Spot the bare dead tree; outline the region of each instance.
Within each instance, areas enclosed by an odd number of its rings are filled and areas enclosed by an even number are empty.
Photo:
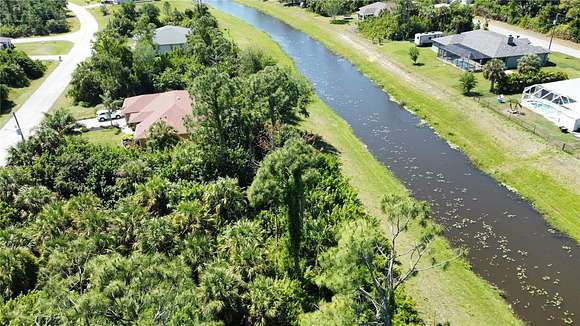
[[[391,326],[396,303],[395,294],[398,288],[419,272],[443,266],[460,257],[461,253],[450,259],[425,267],[419,267],[419,263],[431,250],[431,246],[438,230],[428,225],[427,220],[430,211],[428,205],[424,202],[418,202],[408,197],[394,196],[385,196],[382,202],[381,209],[391,224],[390,248],[378,245],[374,256],[367,255],[362,258],[370,274],[373,291],[368,291],[361,287],[360,290],[364,296],[375,307],[375,321],[371,324],[387,326]],[[414,222],[421,226],[423,233],[420,239],[409,248],[399,252],[399,243],[400,237]],[[377,270],[374,263],[377,257],[382,257],[386,259],[387,265],[385,270]],[[407,268],[404,272],[399,272],[397,266],[402,257],[409,262]]]

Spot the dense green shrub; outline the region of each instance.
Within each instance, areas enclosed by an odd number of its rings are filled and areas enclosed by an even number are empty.
[[[29,86],[30,82],[25,73],[21,67],[14,63],[0,63],[0,83],[13,87],[17,88]]]
[[[339,6],[340,10],[337,14],[342,15],[346,14],[350,14],[356,11],[361,7],[375,2],[378,0],[315,0],[311,1],[308,1],[308,8],[314,12],[326,16],[331,16],[328,10],[327,2],[332,1],[338,1]]]
[[[9,89],[5,84],[1,84],[0,82],[0,113],[4,113],[8,108],[7,102],[9,97]]]
[[[45,35],[51,33],[59,33],[66,32],[70,29],[67,20],[67,0],[20,0],[16,1],[10,0],[0,0],[0,35],[10,37],[18,37],[32,35]]]
[[[46,67],[41,62],[30,59],[23,51],[15,49],[5,49],[0,51],[0,84],[4,84],[13,87],[27,87],[30,83],[30,79],[37,79],[43,76]]]
[[[499,92],[506,94],[523,93],[524,88],[535,84],[546,83],[568,79],[568,75],[566,73],[559,71],[552,71],[538,70],[540,71],[526,73],[514,72],[497,81],[497,88]]]
[[[21,67],[24,72],[29,79],[37,79],[43,76],[46,68],[40,61],[36,60],[32,60],[27,54],[22,51],[17,49],[12,49],[14,50],[0,51],[0,61],[5,62],[12,62],[16,64]],[[4,57],[7,55],[9,57]]]
[[[37,260],[30,252],[29,250],[21,248],[14,249],[0,246],[0,298],[1,298],[0,302],[13,298],[32,289],[36,283],[38,269]]]

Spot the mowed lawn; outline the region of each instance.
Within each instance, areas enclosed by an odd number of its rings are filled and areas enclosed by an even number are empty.
[[[421,76],[443,86],[455,96],[464,97],[459,80],[465,72],[437,58],[436,53],[429,47],[418,47],[420,55],[417,64],[413,64],[409,57],[409,49],[415,46],[413,42],[401,41],[384,42],[380,47],[380,51],[403,66],[407,71]],[[562,133],[554,124],[535,113],[524,108],[525,116],[511,117],[520,119],[528,126],[544,137],[548,137],[554,140],[577,145],[580,153],[580,139],[571,134]],[[478,83],[470,96],[475,100],[485,103],[493,110],[505,112],[510,106],[505,103],[497,103],[497,94],[490,93],[490,82],[484,78],[483,73],[479,72],[475,73]],[[569,78],[580,78],[580,59],[555,52],[550,55],[550,61],[546,67],[542,68],[547,71],[562,71],[568,74]],[[506,99],[520,100],[521,94],[505,95]]]
[[[95,107],[84,107],[80,105],[72,103],[74,102],[67,94],[70,88],[70,85],[57,100],[48,112],[52,112],[57,109],[65,109],[71,112],[71,113],[76,120],[80,120],[92,118],[95,118],[96,111],[102,107],[102,105],[98,105]]]
[[[114,6],[109,5],[109,13],[106,17],[100,8],[92,8],[87,10],[93,15],[96,20],[98,24],[98,30],[101,31],[106,27],[110,18],[110,15],[114,9]]]
[[[122,133],[119,129],[115,128],[109,128],[107,129],[102,129],[98,130],[90,131],[80,134],[80,137],[92,143],[104,145],[121,146],[123,140],[126,136],[126,134]]]
[[[21,50],[25,52],[28,56],[39,55],[64,55],[69,53],[72,48],[74,44],[68,41],[50,41],[46,42],[40,42],[24,43],[16,44],[16,48]]]
[[[55,62],[43,62],[47,67],[46,71],[43,77],[36,80],[32,80],[28,87],[20,88],[10,88],[9,95],[9,100],[14,102],[15,106],[11,110],[10,112],[4,114],[0,114],[0,128],[4,126],[8,120],[12,117],[12,112],[17,112],[25,101],[37,90],[44,81],[52,72],[56,68],[58,64]]]
[[[69,25],[69,32],[71,33],[80,30],[80,20],[70,11],[68,11],[67,16],[67,21]]]
[[[508,306],[495,289],[471,272],[467,263],[463,261],[454,261],[447,270],[436,269],[418,274],[407,286],[407,291],[416,301],[424,319],[430,323],[449,321],[453,325],[517,325],[522,324],[513,314]],[[341,159],[343,172],[348,176],[352,185],[357,189],[359,196],[369,213],[380,218],[380,200],[383,195],[389,193],[407,193],[407,191],[393,175],[368,152],[364,145],[356,137],[348,125],[330,108],[316,97],[309,108],[310,117],[301,123],[302,127],[322,136],[324,140],[337,149]],[[295,69],[290,59],[269,36],[238,19],[213,9],[212,14],[216,16],[222,28],[242,47],[258,47],[291,69]],[[439,261],[454,255],[446,240],[441,237],[436,240],[433,257]],[[419,234],[417,229],[413,228],[403,237],[404,245],[412,243]],[[425,261],[429,262],[432,257],[427,257]],[[389,225],[382,223],[386,230]]]

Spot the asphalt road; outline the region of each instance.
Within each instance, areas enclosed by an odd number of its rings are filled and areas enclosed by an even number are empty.
[[[46,79],[43,83],[29,98],[16,113],[21,126],[24,137],[29,137],[37,125],[41,122],[45,115],[61,95],[64,91],[71,80],[72,74],[79,63],[83,61],[91,55],[91,41],[98,28],[98,24],[92,15],[84,8],[69,2],[68,7],[79,19],[81,26],[80,30],[74,33],[44,37],[19,39],[14,40],[15,44],[27,42],[38,42],[52,40],[64,40],[73,42],[74,46],[66,56],[63,56],[63,60]],[[7,157],[8,149],[21,141],[21,137],[17,133],[17,126],[13,117],[0,131],[0,166],[5,165]]]
[[[519,30],[511,29],[509,25],[505,24],[498,24],[493,21],[489,21],[488,30],[501,34],[506,35],[512,35],[516,36],[519,35],[528,39],[535,45],[544,47],[548,49],[549,43],[549,37],[541,37],[535,36],[531,33],[526,33]],[[573,57],[580,58],[580,50],[564,45],[559,43],[555,38],[551,46],[550,50],[554,52],[560,52]]]

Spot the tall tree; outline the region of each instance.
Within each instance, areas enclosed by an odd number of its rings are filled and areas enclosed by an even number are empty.
[[[387,326],[393,325],[394,312],[397,306],[397,293],[399,288],[418,272],[448,264],[448,260],[422,267],[420,263],[425,255],[429,254],[431,245],[437,231],[427,223],[429,209],[426,203],[418,202],[411,198],[394,195],[386,195],[382,201],[381,210],[389,222],[391,229],[390,242],[388,246],[378,244],[375,248],[379,253],[375,255],[363,252],[361,258],[370,273],[372,287],[373,291],[369,292],[362,286],[360,290],[375,308],[375,322],[380,325]],[[400,252],[400,236],[413,225],[418,225],[422,227],[423,234],[418,242],[411,246],[411,248]],[[404,257],[410,261],[405,271],[397,271],[398,260]],[[382,269],[378,268],[377,259],[386,259],[386,268]]]
[[[224,156],[228,142],[232,140],[231,137],[236,137],[235,130],[230,130],[231,126],[235,125],[234,121],[240,116],[239,111],[239,105],[233,101],[238,91],[235,84],[227,73],[221,72],[217,69],[213,67],[208,69],[206,73],[196,78],[190,91],[191,95],[195,99],[193,107],[194,116],[194,124],[198,126],[197,133],[206,141],[215,143],[219,146],[220,156]]]
[[[270,147],[275,148],[274,136],[273,132],[283,124],[292,124],[298,121],[300,115],[307,116],[306,106],[310,99],[311,91],[308,85],[303,81],[292,76],[291,73],[277,66],[269,66],[254,74],[249,76],[246,89],[247,105],[253,120],[248,122],[262,130],[269,129]],[[269,119],[270,126],[266,128],[262,125]]]
[[[343,8],[343,1],[341,0],[328,0],[324,1],[324,8],[326,12],[327,15],[331,17],[331,22],[333,22],[336,20],[336,16],[340,14]]]
[[[305,206],[305,189],[308,183],[312,182],[316,177],[315,166],[317,162],[316,154],[313,148],[301,140],[291,139],[283,147],[269,154],[264,160],[252,184],[248,190],[248,196],[252,205],[259,207],[266,205],[285,205],[287,212],[287,248],[293,264],[291,270],[295,276],[301,277],[300,258],[300,252],[302,237]]]

